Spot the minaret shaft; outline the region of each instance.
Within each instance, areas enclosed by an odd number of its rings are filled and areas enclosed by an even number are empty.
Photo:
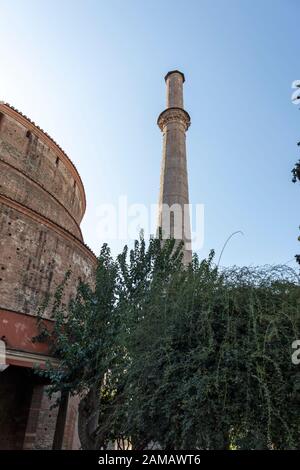
[[[183,87],[184,77],[181,73],[176,71],[177,72],[172,72],[168,73],[166,77],[165,76],[167,93],[166,106],[167,108],[174,107],[184,108],[183,101]]]
[[[168,72],[165,78],[167,91],[167,108],[160,115],[158,119],[158,124],[163,134],[163,148],[161,172],[159,204],[159,219],[158,223],[162,230],[163,236],[167,238],[171,236],[176,239],[184,241],[184,256],[183,260],[186,265],[191,261],[191,251],[190,240],[191,236],[189,210],[188,204],[189,204],[188,179],[186,153],[186,131],[190,124],[190,118],[187,112],[183,108],[183,89],[184,75],[178,71]]]

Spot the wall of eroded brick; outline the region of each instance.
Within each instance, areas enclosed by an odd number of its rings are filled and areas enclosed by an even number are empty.
[[[3,112],[0,107],[1,118],[0,133],[0,159],[18,169],[30,178],[38,183],[49,193],[59,200],[79,224],[82,218],[84,211],[84,203],[82,195],[80,191],[78,177],[76,179],[57,152],[39,138],[25,126]],[[39,211],[43,214],[43,200],[40,201]]]
[[[66,289],[66,299],[75,293],[79,278],[88,281],[92,279],[95,262],[75,243],[27,216],[12,208],[0,203],[0,308],[35,315],[48,293],[54,292],[57,287],[63,280],[67,270],[71,269],[72,273]]]
[[[57,287],[63,280],[67,271],[71,269],[71,276],[66,287],[63,302],[67,302],[75,293],[79,278],[93,285],[97,257],[84,245],[79,225],[85,212],[85,198],[83,186],[76,169],[61,149],[44,133],[28,119],[7,105],[0,103],[0,333],[5,330],[5,339],[7,346],[17,351],[20,357],[26,352],[34,352],[36,348],[29,346],[35,330],[32,323],[47,295],[53,295]],[[13,449],[51,449],[58,433],[64,431],[62,442],[63,448],[80,447],[77,432],[77,409],[78,401],[71,399],[66,414],[66,428],[58,426],[58,408],[52,408],[53,401],[49,399],[45,383],[41,383],[32,376],[32,370],[21,362],[22,367],[9,366],[0,376],[0,448]],[[51,303],[44,313],[45,319],[50,317]],[[4,406],[10,412],[2,415],[2,431],[1,427],[1,410]],[[49,354],[48,348],[46,352],[40,348],[41,354]]]
[[[0,160],[0,173],[1,177],[0,186],[0,194],[1,194],[35,211],[64,228],[80,239],[82,239],[81,231],[78,224],[72,216],[58,200],[43,189],[40,185],[36,183],[27,176],[7,163]]]

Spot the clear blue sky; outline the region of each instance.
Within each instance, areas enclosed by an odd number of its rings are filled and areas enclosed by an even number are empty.
[[[299,55],[300,5],[299,0],[145,0],[141,1],[91,0],[0,0],[0,99],[7,101],[29,116],[52,136],[66,150],[82,176],[87,196],[87,211],[82,226],[86,242],[97,254],[102,241],[95,231],[97,205],[117,201],[119,195],[127,195],[130,203],[156,203],[158,196],[161,149],[161,134],[156,125],[157,116],[164,109],[165,93],[164,74],[177,67],[185,73],[185,106],[192,118],[192,125],[187,134],[190,202],[205,204],[205,244],[199,255],[205,257],[211,247],[219,254],[228,234],[241,229],[245,235],[233,238],[223,254],[222,265],[274,264],[289,261],[299,250],[298,236],[300,187],[292,184],[290,171],[299,154],[296,143],[300,138],[300,112],[290,101],[292,80],[300,79]],[[124,241],[111,243],[115,253]]]

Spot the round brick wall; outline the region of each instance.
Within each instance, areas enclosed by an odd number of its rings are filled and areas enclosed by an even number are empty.
[[[0,333],[6,332],[8,347],[17,347],[10,343],[10,338],[17,338],[15,329],[22,328],[22,315],[35,316],[46,294],[55,290],[58,284],[62,281],[67,270],[71,268],[72,274],[66,293],[66,299],[74,292],[79,278],[92,282],[96,261],[95,255],[84,245],[79,224],[84,214],[86,205],[84,190],[80,177],[75,167],[62,150],[49,136],[27,118],[7,104],[0,103]],[[19,321],[15,320],[13,325],[7,326],[8,311],[20,314]]]

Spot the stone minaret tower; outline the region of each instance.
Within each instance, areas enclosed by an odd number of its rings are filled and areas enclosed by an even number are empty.
[[[160,183],[159,210],[159,218],[158,225],[161,227],[164,238],[174,237],[177,240],[184,240],[184,255],[183,260],[184,264],[188,264],[192,260],[190,219],[188,203],[189,204],[188,182],[186,152],[186,137],[185,133],[190,125],[190,117],[183,107],[183,84],[185,80],[184,74],[178,70],[174,70],[167,73],[165,77],[167,92],[166,109],[159,115],[157,123],[163,134],[163,150]]]

